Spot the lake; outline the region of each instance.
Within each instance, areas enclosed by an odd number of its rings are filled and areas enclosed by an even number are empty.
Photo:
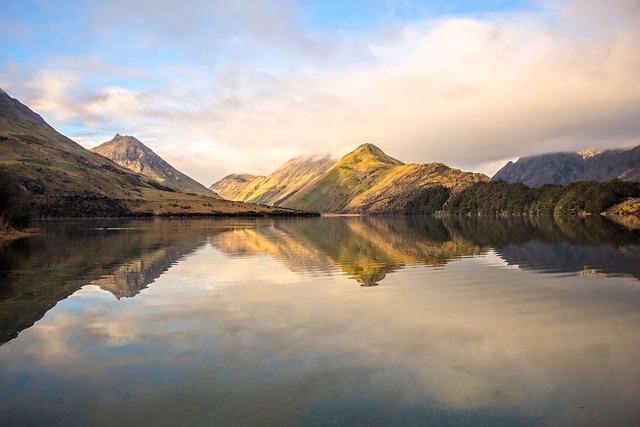
[[[39,224],[43,233],[0,246],[0,425],[279,425],[492,425],[573,425],[640,426],[640,233],[599,218],[492,219],[392,217],[336,217],[332,218],[232,220],[194,219],[108,219],[47,221]]]

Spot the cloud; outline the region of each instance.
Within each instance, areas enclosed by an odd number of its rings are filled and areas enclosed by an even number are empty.
[[[632,32],[608,34],[605,41],[585,43],[552,27],[536,16],[515,16],[492,21],[469,19],[447,19],[408,26],[399,38],[371,46],[371,50],[379,53],[378,62],[308,75],[287,74],[257,85],[238,70],[229,86],[235,88],[233,96],[218,100],[206,110],[215,112],[214,121],[202,123],[196,118],[202,111],[186,117],[185,126],[211,125],[216,136],[248,151],[263,146],[308,147],[311,151],[326,150],[341,153],[364,141],[372,141],[404,160],[425,161],[435,160],[470,168],[501,159],[553,150],[572,150],[591,145],[612,146],[637,140],[640,130],[640,86],[636,77],[640,69],[636,50],[638,35]]]
[[[110,14],[98,7],[99,27],[116,30],[132,26],[154,46],[184,47],[190,60],[163,62],[164,66],[113,67],[94,57],[82,61],[94,65],[84,69],[61,62],[29,72],[4,73],[1,83],[28,95],[23,99],[58,126],[73,126],[71,136],[83,134],[82,143],[93,146],[116,132],[135,134],[180,169],[208,185],[225,174],[241,170],[266,173],[294,155],[316,153],[343,154],[362,142],[372,142],[403,161],[440,161],[462,168],[494,172],[502,160],[549,151],[575,150],[591,146],[610,147],[640,142],[640,55],[636,52],[640,41],[638,2],[622,0],[615,2],[544,2],[541,9],[524,13],[504,12],[471,17],[450,16],[412,21],[394,21],[364,35],[322,34],[306,29],[296,4],[251,2],[248,14],[224,2],[175,9],[172,3],[137,4],[128,9],[115,3]],[[191,57],[208,42],[213,48],[199,51],[200,60]],[[144,81],[143,85],[125,84],[136,79]]]
[[[268,54],[263,60],[273,61],[277,57],[284,61],[290,55],[312,61],[335,60],[341,51],[333,37],[303,27],[304,12],[298,3],[292,0],[263,1],[259,0],[222,1],[190,0],[179,2],[168,0],[144,0],[133,2],[125,0],[99,1],[89,15],[89,30],[106,41],[127,40],[146,48],[169,50],[176,49],[193,60],[211,65],[229,61],[254,61],[268,49]]]

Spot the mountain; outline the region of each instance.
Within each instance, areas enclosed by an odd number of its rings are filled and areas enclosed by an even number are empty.
[[[215,192],[224,198],[230,200],[245,201],[253,192],[256,187],[265,180],[265,176],[246,174],[230,174],[209,187],[210,190]]]
[[[220,196],[188,176],[173,167],[140,141],[132,136],[116,134],[111,140],[91,149],[91,151],[108,158],[122,166],[151,178],[163,185],[178,192],[195,194],[210,197],[220,198]]]
[[[495,174],[492,180],[510,183],[522,183],[532,187],[538,187],[548,184],[564,185],[579,181],[605,181],[617,178],[629,181],[640,181],[640,145],[631,149],[625,150],[587,150],[576,153],[553,153],[534,156],[524,157],[515,162],[509,162]]]
[[[55,130],[29,108],[0,89],[0,168],[2,173],[10,178],[20,189],[32,216],[43,217],[174,215],[291,215],[305,214],[293,210],[227,201],[214,198],[177,192],[146,176],[121,166],[101,155],[91,152]]]
[[[328,157],[311,156],[309,157],[298,157],[290,160],[268,176],[259,176],[243,174],[233,174],[224,178],[210,187],[211,190],[225,194],[225,198],[236,200],[273,205],[282,205],[300,190],[326,172],[336,161]]]
[[[389,156],[373,144],[364,144],[334,163],[329,157],[301,158],[290,160],[268,177],[240,175],[236,174],[227,176],[210,187],[222,196],[231,200],[258,201],[280,206],[324,212],[355,213],[401,213],[409,201],[414,199],[421,190],[430,186],[441,185],[456,190],[476,182],[490,180],[485,175],[465,172],[450,168],[440,163],[416,164],[406,164]]]

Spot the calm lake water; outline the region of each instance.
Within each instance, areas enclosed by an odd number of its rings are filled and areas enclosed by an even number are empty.
[[[42,234],[0,246],[0,425],[418,425],[567,425],[640,426],[640,234],[599,218],[584,220],[497,220],[358,217],[266,220],[92,220],[44,222]]]

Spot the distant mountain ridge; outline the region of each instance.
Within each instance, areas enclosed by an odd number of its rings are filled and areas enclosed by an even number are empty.
[[[242,174],[231,174],[209,187],[222,196],[231,200],[259,201],[279,206],[323,212],[352,213],[402,213],[407,203],[426,187],[440,185],[456,190],[481,181],[490,181],[487,176],[477,173],[464,172],[439,163],[415,164],[405,164],[399,160],[389,156],[373,144],[363,144],[337,161],[327,157],[299,158],[290,160],[267,177]]]
[[[619,179],[629,181],[640,181],[640,145],[630,149],[614,149],[601,151],[595,150],[585,150],[575,153],[570,152],[558,153],[553,153],[524,157],[515,162],[509,162],[494,175],[492,180],[510,183],[522,183],[531,187],[538,187],[548,184],[564,185],[579,181],[607,181],[613,179]]]
[[[219,194],[225,194],[224,198],[231,200],[235,200],[242,201],[246,200],[256,187],[266,178],[265,176],[248,174],[231,174],[226,176],[222,179],[210,186],[209,189]]]
[[[185,174],[177,170],[140,141],[133,136],[116,134],[111,140],[91,149],[91,151],[108,158],[122,166],[151,178],[169,188],[179,192],[195,194],[209,197],[222,198],[217,194]]]
[[[328,156],[307,156],[293,158],[285,163],[268,176],[260,176],[245,174],[231,174],[212,185],[210,189],[230,200],[260,203],[271,205],[282,205],[300,190],[323,174],[334,164],[335,160]]]

